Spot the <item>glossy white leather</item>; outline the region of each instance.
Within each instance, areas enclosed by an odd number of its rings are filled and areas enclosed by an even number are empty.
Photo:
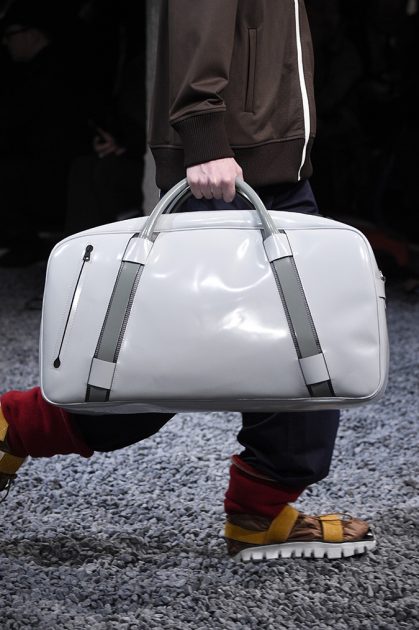
[[[102,388],[107,389],[111,389],[115,372],[116,364],[101,360],[95,357],[92,362],[91,368],[88,380],[88,384],[93,386]]]
[[[282,233],[278,233],[270,236],[264,240],[264,246],[267,257],[270,262],[277,260],[284,257],[291,256],[292,254],[286,234]]]
[[[153,245],[151,241],[136,238],[132,240],[128,246],[126,251],[123,256],[123,261],[145,264]]]
[[[323,353],[322,353],[299,359],[300,366],[303,373],[304,379],[306,384],[310,385],[326,381],[330,379],[330,377]]]
[[[388,368],[388,344],[385,313],[384,285],[367,239],[353,227],[322,217],[275,211],[270,213],[277,227],[285,230],[303,285],[336,397],[310,398],[262,238],[258,214],[252,210],[183,213],[159,217],[157,227],[158,235],[151,249],[144,242],[126,249],[132,235],[140,230],[147,218],[132,219],[95,228],[65,239],[54,248],[48,264],[42,320],[40,351],[41,386],[45,399],[76,412],[131,413],[136,411],[265,410],[341,408],[372,401],[385,391]],[[86,388],[98,339],[122,258],[126,256],[145,263],[131,311],[115,371],[96,362],[94,377],[112,385],[109,403],[84,403]],[[86,245],[93,245],[90,261],[86,262],[76,291],[60,355],[60,368],[54,367]],[[268,247],[269,257],[286,253],[283,235]],[[306,370],[314,375],[323,369],[317,361],[305,363]]]

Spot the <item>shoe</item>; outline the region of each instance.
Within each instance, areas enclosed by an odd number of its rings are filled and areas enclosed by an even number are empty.
[[[376,541],[368,523],[344,514],[329,514],[317,516],[307,516],[290,505],[286,505],[275,519],[271,520],[262,516],[239,514],[228,514],[224,532],[228,554],[236,561],[243,561],[285,558],[324,558],[333,559],[357,555],[375,549]]]
[[[8,424],[0,408],[0,493],[5,492],[5,494],[0,501],[0,503],[5,500],[16,477],[16,472],[27,458],[18,457],[11,454],[8,446],[6,437],[8,426]]]

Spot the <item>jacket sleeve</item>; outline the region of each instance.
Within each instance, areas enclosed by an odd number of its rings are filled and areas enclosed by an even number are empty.
[[[238,0],[168,0],[169,53],[170,73],[170,122],[180,136],[183,144],[185,156],[185,167],[224,157],[235,156],[229,144],[224,122],[224,113],[226,109],[222,94],[229,80],[229,74],[234,42],[236,17]]]

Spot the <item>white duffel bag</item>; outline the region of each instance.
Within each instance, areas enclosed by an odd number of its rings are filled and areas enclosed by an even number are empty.
[[[267,210],[252,188],[238,179],[237,190],[255,209],[172,213],[191,192],[185,179],[164,195],[149,217],[131,219],[90,229],[64,239],[53,249],[48,263],[42,318],[40,352],[41,385],[44,398],[73,412],[96,413],[170,412],[223,410],[248,411],[311,410],[348,407],[373,401],[385,391],[388,369],[388,340],[386,327],[384,282],[367,239],[353,227],[321,216]]]

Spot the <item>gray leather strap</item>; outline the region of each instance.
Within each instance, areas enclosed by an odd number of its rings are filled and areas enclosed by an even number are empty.
[[[275,260],[271,263],[275,270],[281,289],[283,301],[289,316],[289,322],[291,322],[299,351],[299,358],[315,355],[319,352],[320,346],[308,308],[304,293],[302,290],[298,275],[295,268],[293,257],[291,256]]]
[[[329,397],[334,395],[326,363],[299,275],[293,256],[291,255],[271,261],[271,265],[286,315],[288,323],[302,370],[303,376],[309,392],[314,397]],[[316,374],[319,380],[316,382]]]
[[[104,402],[108,399],[111,386],[110,374],[113,374],[123,336],[136,288],[144,265],[132,262],[123,261],[113,291],[92,363],[86,391],[86,401]]]
[[[330,380],[328,381],[308,386],[310,391],[313,397],[328,397],[335,396],[335,394]]]

